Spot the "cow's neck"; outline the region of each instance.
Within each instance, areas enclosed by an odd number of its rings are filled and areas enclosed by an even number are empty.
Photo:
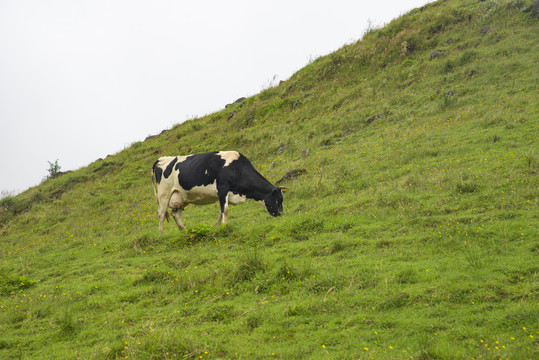
[[[257,176],[253,177],[249,177],[242,180],[240,185],[242,189],[237,189],[242,192],[249,198],[258,201],[264,200],[265,196],[273,191],[274,187],[272,184],[261,175],[257,173]]]

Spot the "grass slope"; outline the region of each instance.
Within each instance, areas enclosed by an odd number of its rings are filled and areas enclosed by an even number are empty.
[[[0,200],[0,358],[41,359],[184,359],[366,359],[537,358],[539,337],[537,199],[538,59],[538,18],[531,12],[521,12],[531,1],[478,1],[448,0],[426,5],[366,34],[364,38],[306,66],[287,81],[214,114],[182,124],[84,168],[47,181],[19,195]],[[214,228],[218,206],[192,207],[183,212],[187,230],[180,233],[174,224],[166,224],[164,236],[158,236],[155,201],[150,183],[150,166],[160,155],[185,154],[219,149],[238,149],[273,183],[293,168],[305,168],[307,173],[286,183],[285,216],[272,219],[257,202],[231,208],[228,227]]]

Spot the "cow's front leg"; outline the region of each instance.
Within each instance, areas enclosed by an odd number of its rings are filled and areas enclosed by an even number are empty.
[[[228,201],[228,197],[226,197],[225,206],[223,211],[222,222],[225,226],[227,222],[228,211],[229,207]]]
[[[182,221],[181,217],[183,209],[181,208],[177,208],[179,209],[175,209],[172,211],[172,215],[176,222],[180,230],[184,230],[185,228],[185,227]]]
[[[226,225],[228,213],[228,189],[220,189],[218,192],[220,207],[220,211],[216,226],[220,226],[222,224]]]

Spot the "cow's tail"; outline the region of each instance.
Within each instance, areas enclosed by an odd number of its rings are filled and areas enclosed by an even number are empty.
[[[152,168],[151,173],[152,186],[155,198],[158,204],[159,204],[157,191],[156,187],[155,172],[155,164]]]
[[[157,203],[159,207],[159,200],[158,195],[156,182],[155,175],[155,167],[157,164],[157,162],[153,165],[151,173],[152,186],[155,198],[157,202]],[[168,223],[169,221],[169,219],[168,208],[165,214],[165,217]]]

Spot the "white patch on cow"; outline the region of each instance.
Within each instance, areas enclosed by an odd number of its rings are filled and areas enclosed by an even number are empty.
[[[227,196],[228,198],[229,203],[233,205],[236,205],[240,203],[246,202],[247,198],[245,195],[233,194],[235,193],[229,192]]]
[[[205,175],[209,175],[208,174],[207,168],[204,173]]]
[[[180,163],[186,160],[188,156],[189,155],[184,155],[186,156],[177,156],[177,163]]]
[[[157,166],[163,170],[164,171],[169,164],[175,159],[177,159],[177,163],[180,163],[184,161],[188,157],[186,156],[166,156],[158,159],[158,161]],[[173,171],[176,171],[174,168]]]
[[[224,166],[227,166],[234,161],[238,159],[239,159],[240,155],[237,151],[221,151],[217,153],[221,158],[225,160],[225,162]]]
[[[175,156],[166,156],[158,159],[158,161],[157,166],[163,169],[164,170],[172,160],[176,158]]]
[[[196,186],[191,189],[187,191],[183,190],[182,192],[186,203],[191,203],[197,205],[204,205],[213,203],[218,201],[217,186],[215,180],[213,183],[206,186]]]

